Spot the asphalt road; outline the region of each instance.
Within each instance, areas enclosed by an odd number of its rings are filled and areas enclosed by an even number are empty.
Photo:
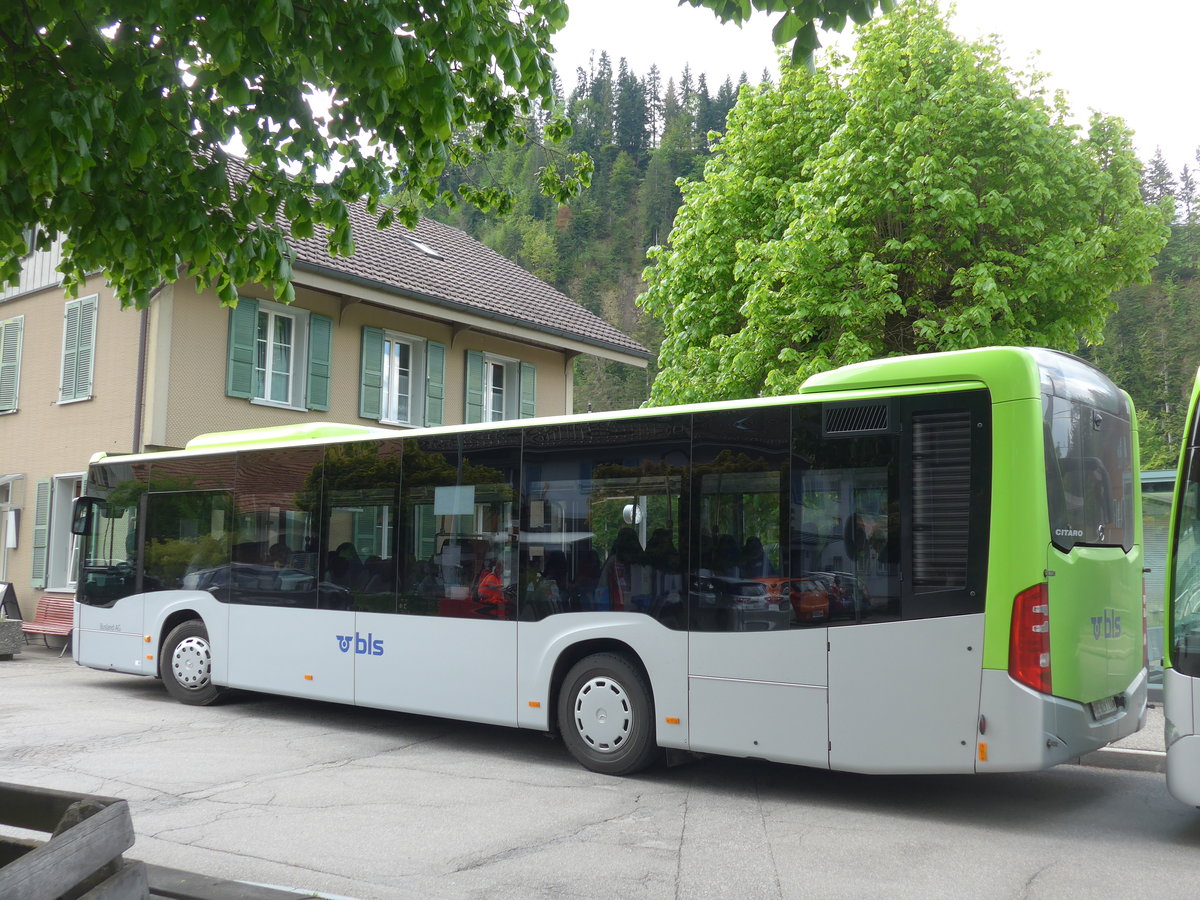
[[[138,839],[129,857],[214,876],[354,898],[714,898],[889,897],[1071,898],[1192,897],[1200,883],[1200,812],[1172,801],[1159,773],[1070,765],[1041,773],[979,777],[869,777],[714,757],[624,780],[598,776],[580,768],[557,742],[535,733],[248,694],[215,708],[177,705],[154,680],[92,671],[34,645],[0,667],[0,780],[126,798],[131,806]]]

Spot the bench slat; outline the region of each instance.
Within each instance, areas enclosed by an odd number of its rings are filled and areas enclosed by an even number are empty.
[[[45,597],[39,599],[34,621],[22,623],[22,632],[30,634],[68,635],[73,629],[74,621],[74,601],[69,599]]]

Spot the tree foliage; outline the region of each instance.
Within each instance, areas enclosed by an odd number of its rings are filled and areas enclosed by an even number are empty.
[[[831,31],[842,31],[849,20],[861,25],[869,21],[878,9],[888,12],[895,6],[894,0],[685,0],[695,7],[706,7],[712,10],[722,22],[732,22],[740,26],[756,11],[764,13],[782,13],[773,30],[773,38],[776,44],[792,44],[791,56],[793,64],[802,64],[812,69],[812,54],[821,46],[816,28]]]
[[[1008,71],[994,46],[956,39],[933,3],[915,0],[863,28],[854,63],[837,58],[815,72],[785,67],[778,87],[743,91],[701,180],[687,184],[669,245],[654,249],[641,306],[663,323],[665,335],[652,402],[679,402],[793,392],[812,372],[886,355],[999,344],[1036,344],[1075,350],[1079,339],[1098,341],[1113,290],[1145,278],[1166,238],[1167,208],[1143,205],[1130,134],[1120,121],[1094,116],[1085,138],[1068,124],[1065,100],[1045,96],[1038,76]]]
[[[237,284],[254,281],[274,285],[276,295],[290,300],[290,263],[282,220],[300,237],[325,227],[331,254],[348,254],[354,246],[345,203],[365,198],[382,227],[397,219],[413,225],[419,205],[435,199],[440,176],[449,163],[522,139],[535,108],[553,103],[550,36],[567,21],[564,0],[442,0],[434,5],[404,0],[205,0],[10,0],[0,13],[0,284],[16,280],[30,227],[40,226],[40,248],[58,234],[68,237],[62,269],[69,290],[95,270],[104,269],[123,302],[144,304],[158,285],[175,281],[183,265],[201,288],[215,288],[224,302],[235,302]],[[237,136],[243,142],[249,178],[229,179],[226,145]],[[539,174],[543,188],[563,196],[571,179],[548,166]],[[464,188],[467,199],[504,204],[504,190]],[[307,100],[316,93],[328,97],[328,109],[316,114]],[[550,136],[566,132],[559,122]]]

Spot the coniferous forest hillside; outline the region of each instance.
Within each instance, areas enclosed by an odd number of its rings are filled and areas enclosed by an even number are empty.
[[[714,88],[688,69],[667,75],[653,66],[642,75],[600,53],[587,70],[579,69],[572,90],[560,91],[575,128],[568,144],[549,151],[536,140],[501,151],[445,176],[446,188],[465,181],[480,186],[501,182],[515,191],[513,209],[505,215],[485,214],[468,205],[434,207],[428,215],[461,229],[511,259],[627,333],[653,351],[662,341],[657,323],[637,309],[648,247],[667,242],[681,196],[676,180],[701,178],[713,132],[721,132],[741,87],[752,83],[745,73]],[[1143,198],[1150,204],[1175,201],[1176,224],[1149,283],[1118,290],[1101,345],[1079,347],[1078,352],[1101,367],[1133,397],[1140,419],[1143,469],[1173,468],[1177,460],[1187,401],[1200,358],[1200,187],[1187,165],[1176,176],[1158,153],[1143,169]],[[576,411],[619,409],[640,405],[647,397],[654,372],[580,356],[576,361]],[[538,191],[538,174],[557,154],[585,151],[595,164],[590,187],[569,203],[561,206]],[[771,79],[765,72],[753,84]]]
[[[487,215],[465,204],[451,210],[443,205],[428,212],[432,217],[463,230],[552,285],[654,351],[662,340],[656,323],[636,308],[648,248],[667,240],[681,197],[675,180],[700,178],[709,146],[708,133],[721,131],[746,75],[711,88],[703,74],[696,76],[688,69],[667,76],[653,66],[643,75],[632,73],[623,58],[614,66],[606,53],[600,53],[588,70],[578,69],[574,87],[563,98],[575,128],[568,144],[549,152],[535,141],[494,154],[466,170],[447,173],[447,187],[464,180],[483,186],[500,181],[516,191],[514,208],[505,216]],[[576,411],[620,409],[639,405],[647,398],[654,369],[644,370],[581,356],[576,362]],[[538,191],[537,175],[556,153],[586,152],[595,164],[589,189],[562,207]]]
[[[1188,402],[1200,359],[1200,195],[1194,172],[1185,164],[1176,178],[1160,153],[1143,166],[1142,199],[1151,204],[1174,201],[1175,221],[1169,241],[1160,254],[1149,284],[1127,286],[1112,296],[1116,308],[1107,320],[1102,345],[1080,349],[1080,354],[1096,363],[1132,396],[1140,420],[1142,469],[1172,469],[1177,465]],[[1200,148],[1195,156],[1200,163]]]

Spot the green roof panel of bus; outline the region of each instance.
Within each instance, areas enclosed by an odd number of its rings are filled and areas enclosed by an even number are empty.
[[[1040,381],[1038,363],[1025,348],[998,347],[885,358],[845,366],[811,376],[801,386],[799,394],[807,394],[887,388],[926,384],[958,382],[975,382],[989,385],[994,403],[1038,396]]]
[[[185,449],[191,451],[225,448],[232,449],[249,449],[255,447],[266,447],[309,440],[323,440],[341,438],[346,439],[394,436],[395,432],[368,426],[328,422],[306,423],[201,434],[189,441]]]

